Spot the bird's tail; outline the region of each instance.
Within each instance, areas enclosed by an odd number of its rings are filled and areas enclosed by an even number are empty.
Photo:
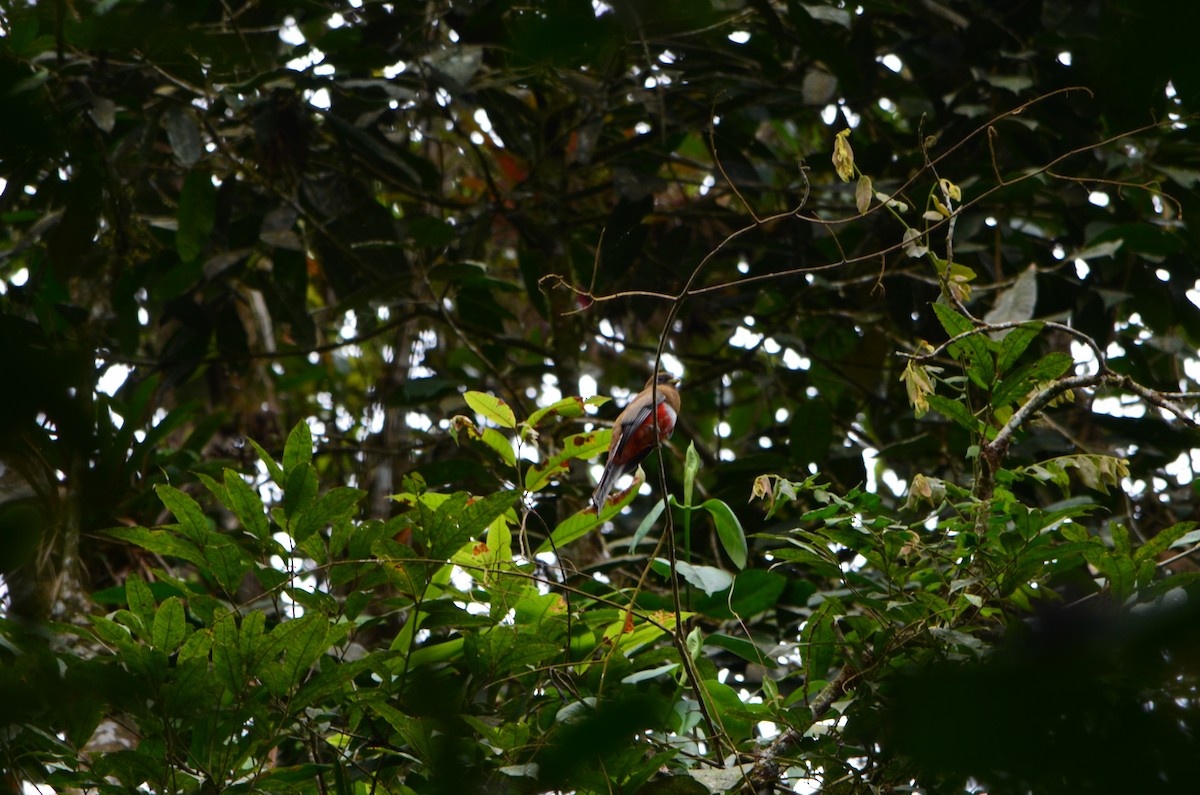
[[[592,503],[596,509],[597,513],[601,511],[610,492],[613,484],[618,475],[615,467],[606,467],[603,472],[599,482],[592,496]]]

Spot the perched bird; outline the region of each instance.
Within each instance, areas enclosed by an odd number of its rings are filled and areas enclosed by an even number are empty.
[[[680,407],[680,395],[676,388],[679,380],[667,373],[661,372],[650,379],[643,390],[628,403],[616,419],[605,468],[591,500],[598,512],[602,509],[614,483],[622,476],[633,471],[661,441],[671,437]],[[657,423],[657,439],[654,431]]]

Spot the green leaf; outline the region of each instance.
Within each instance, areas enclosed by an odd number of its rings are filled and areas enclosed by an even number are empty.
[[[845,611],[839,600],[827,597],[808,619],[801,632],[802,658],[807,682],[824,681],[833,665],[836,651],[836,635],[832,623]]]
[[[149,634],[153,625],[157,603],[150,588],[137,573],[131,573],[126,577],[125,588],[126,602],[132,614],[137,617],[142,626],[144,634]]]
[[[585,415],[585,405],[600,406],[612,399],[601,396],[594,396],[586,399],[576,396],[571,396],[562,399],[549,406],[537,410],[530,415],[526,421],[531,427],[539,427],[543,420],[549,417],[568,418],[576,418]]]
[[[246,668],[240,645],[235,614],[225,613],[215,620],[212,632],[213,639],[212,648],[214,674],[232,694],[240,693],[245,686],[247,679]]]
[[[503,491],[480,498],[474,498],[464,492],[457,493],[440,504],[435,511],[431,511],[421,502],[418,508],[422,513],[422,535],[429,547],[429,557],[439,560],[448,559],[469,540],[479,535],[498,517],[511,508],[519,495],[514,491]]]
[[[259,495],[240,474],[227,467],[224,471],[225,490],[228,497],[228,507],[235,513],[242,525],[243,529],[263,543],[271,539],[270,523],[263,503]]]
[[[546,553],[563,547],[615,516],[636,498],[638,490],[644,481],[644,477],[638,475],[627,489],[614,496],[610,496],[602,510],[598,513],[594,508],[588,507],[571,516],[559,524],[548,539],[541,544],[537,550],[536,554]]]
[[[180,532],[194,543],[203,546],[214,533],[210,529],[208,521],[198,503],[188,495],[173,486],[160,483],[155,490],[163,504],[176,518]]]
[[[748,739],[752,734],[753,724],[749,707],[743,702],[733,688],[715,680],[706,680],[700,684],[699,690],[714,720],[729,738],[736,742]]]
[[[106,617],[100,616],[89,616],[87,620],[91,621],[92,627],[100,641],[109,646],[117,649],[125,654],[131,654],[137,645],[132,636],[129,629]]]
[[[202,254],[215,225],[217,193],[210,174],[206,171],[193,170],[186,176],[179,202],[176,241],[176,249],[182,262],[192,262]]]
[[[152,646],[169,654],[174,653],[183,641],[186,633],[187,625],[182,601],[176,597],[168,597],[159,607],[154,617],[151,641]]]
[[[515,414],[505,401],[490,394],[474,391],[467,391],[464,396],[466,402],[471,409],[493,422],[502,427],[512,429],[516,427]]]
[[[238,651],[245,664],[247,673],[251,676],[255,674],[267,651],[267,646],[265,630],[265,616],[263,612],[255,610],[245,615],[242,620],[238,635]]]
[[[749,662],[772,669],[778,668],[778,663],[770,656],[762,652],[755,644],[748,640],[721,634],[713,634],[705,637],[703,645],[712,646],[724,649]]]
[[[285,474],[283,469],[277,461],[263,448],[258,443],[252,439],[246,439],[254,449],[260,460],[267,469],[272,481],[278,485],[282,485],[285,481]]]
[[[1036,385],[1057,379],[1073,366],[1075,360],[1069,353],[1055,352],[1046,355],[1036,362],[1022,366],[999,381],[994,388],[992,395],[992,405],[996,408],[1019,402],[1034,389]]]
[[[484,426],[478,434],[481,441],[500,456],[502,461],[509,467],[515,467],[516,463],[515,453],[509,439],[494,428]]]
[[[228,596],[233,596],[237,591],[244,577],[253,565],[248,556],[235,544],[225,538],[214,535],[214,540],[205,546],[203,552],[206,565],[205,569],[215,577]]]
[[[740,522],[729,506],[723,501],[716,499],[708,499],[700,507],[708,511],[714,520],[719,538],[723,548],[731,561],[739,570],[745,568],[748,552],[747,540]]]
[[[987,342],[981,332],[967,337],[949,346],[949,351],[963,362],[972,381],[984,389],[990,389],[995,377],[995,365]],[[935,313],[951,338],[970,331],[976,327],[948,304],[934,303]]]
[[[661,665],[651,669],[639,671],[624,677],[620,680],[624,684],[636,684],[643,681],[654,679],[667,674],[679,668],[681,663],[675,662]]]
[[[297,543],[301,543],[316,531],[337,521],[350,518],[357,510],[357,506],[366,494],[363,490],[347,487],[337,487],[323,494],[312,506],[302,510],[293,523],[291,534]]]
[[[726,571],[711,566],[695,565],[682,561],[676,561],[676,568],[679,574],[690,584],[710,596],[728,589],[733,585],[734,577]],[[669,561],[659,558],[656,562],[662,566],[669,567]]]
[[[1135,561],[1154,560],[1160,554],[1170,548],[1180,539],[1197,527],[1197,523],[1192,521],[1178,523],[1162,530],[1135,551],[1133,556]]]
[[[694,441],[689,443],[685,456],[684,477],[684,505],[690,507],[692,503],[695,479],[701,464],[699,456],[695,449]]]
[[[526,490],[533,492],[540,491],[553,479],[569,471],[567,461],[574,459],[586,460],[607,449],[611,441],[612,429],[604,429],[567,436],[563,441],[563,449],[540,464],[529,468],[526,473],[525,482]]]
[[[1029,346],[1040,334],[1044,326],[1041,322],[1029,322],[1010,330],[1003,340],[997,364],[997,370],[1001,373],[1007,372],[1016,362]]]
[[[303,463],[311,464],[313,457],[313,441],[310,429],[306,422],[300,421],[291,431],[285,444],[283,463],[283,468],[290,478],[293,471],[296,466]]]
[[[227,489],[225,485],[203,472],[198,472],[196,475],[209,491],[212,494],[218,499],[222,505],[229,507],[230,501]]]
[[[735,576],[731,593],[719,593],[712,596],[701,596],[694,600],[695,608],[707,616],[720,619],[738,618],[748,620],[767,611],[773,610],[788,586],[789,579],[780,573],[752,568],[741,572]]]
[[[283,506],[284,514],[290,526],[295,524],[300,514],[313,504],[317,496],[319,488],[318,480],[315,469],[310,462],[301,462],[288,470],[287,482],[284,487]]]
[[[666,505],[662,500],[658,500],[642,520],[635,531],[630,541],[629,550],[631,554],[635,552],[637,546],[653,527],[665,509]]]
[[[141,527],[118,527],[103,531],[105,535],[131,543],[158,554],[182,559],[201,567],[205,565],[205,558],[196,546],[172,532],[159,529],[149,529]]]
[[[962,402],[955,400],[951,400],[936,394],[930,394],[925,397],[930,407],[939,413],[963,427],[973,432],[980,432],[983,428],[981,421],[972,414]]]
[[[305,616],[292,621],[284,622],[270,634],[274,635],[282,627],[288,627],[284,641],[284,673],[290,686],[295,686],[326,650],[325,638],[329,635],[329,621],[323,616],[319,616],[308,612]]]

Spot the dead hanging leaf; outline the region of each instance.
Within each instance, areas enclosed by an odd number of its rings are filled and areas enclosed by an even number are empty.
[[[1018,323],[1028,321],[1033,317],[1037,299],[1036,267],[1032,264],[1021,273],[1010,287],[1000,292],[992,308],[984,316],[984,321],[989,324]],[[1012,329],[1006,329],[989,333],[993,340],[1002,340]]]
[[[959,301],[965,303],[969,301],[971,296],[971,287],[969,283],[976,278],[976,273],[970,268],[959,263],[952,263],[946,272],[948,285],[952,295]]]
[[[856,206],[860,214],[866,213],[870,206],[871,199],[873,194],[872,187],[872,182],[869,176],[863,174],[859,179],[856,186],[855,195]]]
[[[929,410],[928,395],[934,393],[934,386],[928,368],[917,363],[913,360],[909,360],[899,380],[904,381],[909,402],[913,406],[915,415],[918,419],[924,416]]]
[[[928,252],[928,247],[920,244],[921,234],[920,230],[910,227],[905,230],[902,241],[902,245],[907,255],[911,258],[919,258],[925,256]]]
[[[854,172],[854,155],[848,140],[850,130],[848,127],[835,135],[835,143],[832,161],[838,176],[843,182],[849,182]]]
[[[962,195],[960,187],[947,179],[941,178],[939,181],[939,186],[944,195],[953,201],[961,201]]]
[[[926,503],[931,507],[937,507],[944,500],[946,491],[944,481],[937,478],[931,478],[919,473],[912,478],[904,507],[907,510],[919,510],[922,503]]]

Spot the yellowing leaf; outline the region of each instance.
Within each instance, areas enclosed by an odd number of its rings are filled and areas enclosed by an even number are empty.
[[[944,178],[939,179],[939,186],[944,195],[948,196],[952,201],[961,201],[962,196],[961,189],[955,184]]]
[[[843,182],[847,182],[852,178],[854,171],[854,155],[848,140],[850,130],[848,127],[835,135],[835,142],[832,160],[837,175]]]
[[[909,360],[900,378],[905,384],[909,402],[913,407],[916,418],[921,418],[928,412],[929,406],[927,396],[935,391],[929,372],[926,367],[919,364],[914,360]]]
[[[515,416],[512,410],[505,401],[490,394],[474,391],[467,391],[464,396],[466,402],[473,410],[499,425],[506,428],[515,428],[516,424]]]
[[[866,213],[870,206],[871,199],[873,194],[871,178],[864,174],[859,179],[856,186],[855,197],[856,207],[860,213]]]

